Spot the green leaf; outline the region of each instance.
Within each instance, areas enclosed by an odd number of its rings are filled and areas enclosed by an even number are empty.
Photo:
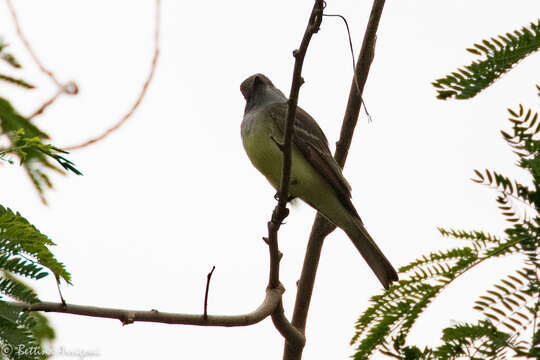
[[[23,255],[33,257],[37,264],[44,266],[52,271],[57,279],[64,279],[67,283],[71,283],[71,277],[62,263],[58,262],[47,247],[55,244],[50,239],[31,224],[21,215],[13,212],[9,209],[5,208],[0,205],[0,251],[4,252],[13,256],[19,256]],[[29,264],[23,261],[21,271],[25,271],[34,276],[42,277],[40,269],[30,267],[24,268]]]
[[[445,100],[450,98],[459,99],[468,99],[473,97],[485,89],[505,73],[512,69],[514,65],[540,48],[540,19],[536,24],[532,23],[530,28],[524,28],[514,31],[514,35],[507,33],[506,36],[497,37],[503,41],[501,42],[493,38],[490,40],[483,40],[482,44],[474,44],[475,48],[467,48],[469,52],[482,57],[480,61],[474,61],[469,65],[465,66],[469,74],[462,77],[456,77],[454,72],[446,77],[435,80],[432,84],[437,90],[437,98]]]

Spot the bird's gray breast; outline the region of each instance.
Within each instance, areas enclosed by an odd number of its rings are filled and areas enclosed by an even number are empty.
[[[241,133],[242,139],[244,139],[248,137],[252,132],[254,127],[255,127],[257,119],[257,114],[253,111],[247,112],[249,113],[244,114],[243,120],[241,123]]]

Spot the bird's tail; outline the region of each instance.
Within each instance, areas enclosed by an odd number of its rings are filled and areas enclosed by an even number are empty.
[[[394,268],[378,247],[365,228],[359,219],[354,219],[355,224],[356,226],[349,227],[346,231],[353,244],[358,250],[381,282],[385,289],[388,289],[391,283],[398,280],[398,276]]]

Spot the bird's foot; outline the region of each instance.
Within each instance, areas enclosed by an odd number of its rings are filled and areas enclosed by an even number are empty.
[[[287,199],[287,202],[289,202],[296,198],[297,197],[293,195],[289,195]],[[279,191],[274,195],[274,199],[277,201],[279,201]]]
[[[284,224],[283,221],[289,214],[289,209],[285,207],[283,210],[283,213],[280,214],[278,210],[278,207],[276,207],[273,212],[272,214],[271,221],[274,225],[280,226],[280,225]]]

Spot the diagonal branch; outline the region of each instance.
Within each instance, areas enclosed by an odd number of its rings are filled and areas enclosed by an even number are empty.
[[[114,125],[108,129],[102,134],[84,142],[84,143],[64,147],[65,150],[75,150],[83,148],[93,144],[103,139],[118,129],[131,117],[142,101],[153,78],[155,71],[159,54],[159,48],[160,26],[161,25],[160,18],[160,10],[161,2],[160,0],[156,0],[155,18],[154,41],[154,53],[151,64],[150,70],[137,99],[124,116]]]
[[[18,17],[14,8],[11,0],[6,0],[7,5],[10,12],[15,25],[16,30],[17,34],[33,60],[39,68],[43,73],[50,77],[51,80],[56,84],[59,89],[63,89],[64,87],[58,80],[51,71],[44,67],[30,45],[30,44],[26,38],[23,33],[19,22]]]
[[[385,0],[374,0],[372,7],[368,24],[365,33],[361,49],[356,67],[356,72],[357,84],[354,78],[352,82],[339,140],[336,145],[335,159],[343,169],[348,153],[354,132],[358,119],[362,102],[362,96],[363,92],[375,51],[376,35],[377,30],[385,2]]]
[[[6,0],[6,3],[9,10],[15,26],[17,34],[27,51],[40,70],[42,72],[48,76],[58,89],[56,94],[51,99],[47,101],[37,110],[30,115],[27,119],[31,119],[38,115],[42,114],[48,106],[50,106],[61,94],[76,95],[78,92],[78,87],[74,82],[70,82],[63,84],[58,80],[52,72],[43,65],[32,48],[25,36],[20,25],[19,19],[11,0]]]
[[[115,319],[119,320],[125,325],[137,322],[146,322],[189,325],[206,326],[221,326],[225,327],[246,326],[256,324],[272,314],[276,308],[281,302],[281,298],[284,291],[283,286],[271,289],[267,289],[265,298],[262,304],[254,311],[246,314],[236,315],[207,315],[206,319],[203,314],[186,314],[161,312],[157,310],[143,311],[68,304],[49,302],[41,302],[33,304],[29,304],[13,302],[8,302],[9,305],[16,307],[24,311],[39,311],[71,314],[94,317]]]
[[[345,163],[359,115],[362,99],[362,95],[374,54],[377,29],[384,5],[385,0],[374,0],[355,71],[352,82],[348,101],[339,140],[336,145],[335,158],[342,168]],[[292,321],[292,325],[304,334],[310,302],[324,238],[334,230],[335,226],[318,213],[311,231],[301,276],[299,281]],[[283,358],[287,360],[298,360],[302,357],[303,346],[286,342]]]

